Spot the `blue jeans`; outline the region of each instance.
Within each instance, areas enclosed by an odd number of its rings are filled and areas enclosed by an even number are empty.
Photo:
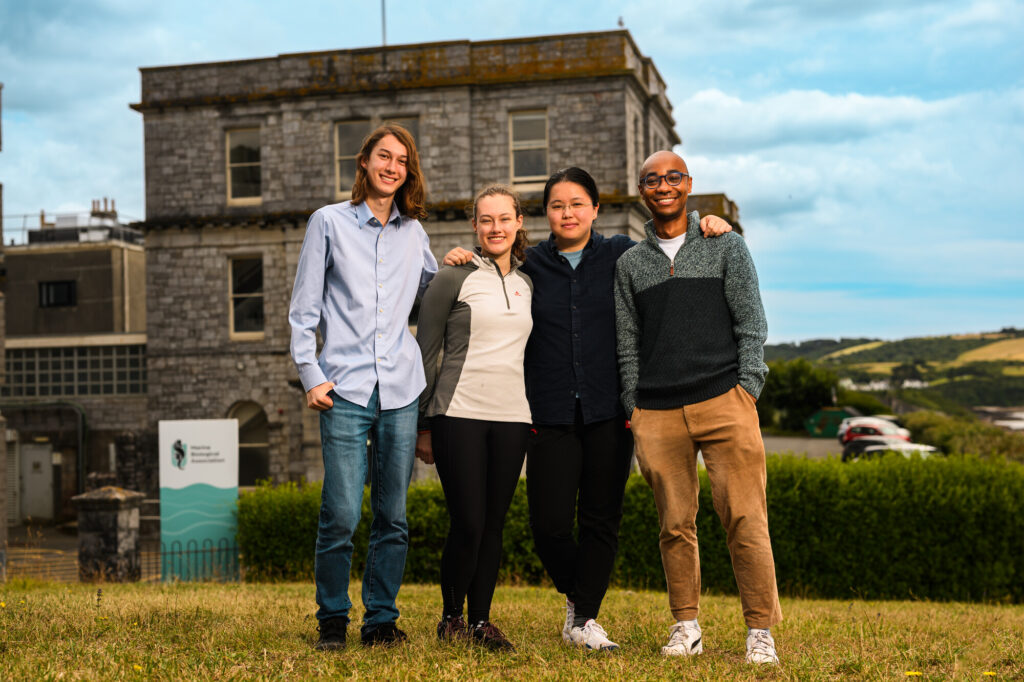
[[[369,461],[372,519],[366,566],[363,577],[362,599],[365,610],[362,629],[364,633],[382,624],[394,622],[400,616],[395,601],[403,577],[408,544],[408,528],[406,520],[406,500],[413,467],[418,408],[417,401],[395,410],[380,410],[379,389],[375,388],[365,409],[332,393],[333,407],[320,413],[320,425],[325,474],[323,486],[315,560],[316,597],[319,620],[340,617],[347,619],[351,604],[348,593],[353,547],[352,538],[361,517],[362,499],[368,464],[366,443],[369,435],[373,438],[373,454]]]

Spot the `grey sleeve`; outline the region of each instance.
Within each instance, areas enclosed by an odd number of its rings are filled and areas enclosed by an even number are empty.
[[[725,264],[725,294],[733,322],[733,333],[737,344],[739,368],[739,384],[756,399],[763,388],[768,369],[764,362],[764,352],[763,347],[767,337],[767,324],[759,289],[757,274],[745,240],[733,233],[722,236],[730,241]]]
[[[636,404],[636,391],[638,380],[639,326],[639,318],[634,299],[631,280],[627,271],[626,259],[620,259],[616,265],[614,288],[617,352],[622,393],[621,400],[627,419],[631,416]]]
[[[461,268],[449,268],[445,267],[432,280],[422,298],[418,317],[416,339],[420,348],[426,381],[426,387],[419,398],[419,429],[426,429],[425,413],[435,390],[439,370],[438,359],[443,346],[449,315],[458,298],[463,283],[468,273]]]

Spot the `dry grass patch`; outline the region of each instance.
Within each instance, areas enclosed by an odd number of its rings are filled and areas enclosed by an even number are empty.
[[[1024,337],[1002,340],[970,350],[958,356],[958,361],[962,363],[966,362],[987,361],[1024,361]]]
[[[554,679],[583,680],[684,678],[688,679],[787,680],[902,677],[908,672],[921,672],[926,679],[977,678],[990,671],[1002,678],[1024,677],[1024,606],[783,599],[784,622],[773,629],[783,664],[776,669],[756,668],[743,663],[745,630],[737,597],[709,595],[701,603],[706,652],[695,660],[666,659],[659,654],[671,623],[664,593],[611,590],[599,619],[622,650],[614,655],[596,655],[561,645],[562,600],[551,588],[501,587],[496,593],[492,618],[519,648],[518,654],[496,654],[463,646],[438,644],[433,633],[441,605],[437,585],[403,586],[399,604],[403,614],[399,624],[411,635],[408,646],[387,650],[361,648],[356,627],[351,627],[349,647],[344,652],[322,653],[311,650],[316,635],[312,584],[251,584],[105,585],[97,601],[97,586],[15,582],[5,585],[0,594],[0,679],[258,679],[309,679],[323,676],[371,679]],[[358,604],[357,584],[351,594]]]
[[[841,349],[823,356],[822,360],[837,358],[880,347],[887,342],[885,341],[874,341]]]

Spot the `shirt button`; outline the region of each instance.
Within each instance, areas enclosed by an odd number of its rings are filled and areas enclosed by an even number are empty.
[[[384,287],[383,286],[382,283],[379,283],[378,286],[380,288]]]
[[[382,313],[383,311],[383,309],[379,309],[379,312]]]

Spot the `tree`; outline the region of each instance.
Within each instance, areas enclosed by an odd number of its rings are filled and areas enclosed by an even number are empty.
[[[760,422],[764,426],[775,426],[788,431],[801,431],[804,427],[804,421],[821,408],[832,404],[838,380],[837,375],[829,370],[815,366],[803,358],[790,361],[780,361],[769,363],[769,372],[764,389],[757,404]]]

